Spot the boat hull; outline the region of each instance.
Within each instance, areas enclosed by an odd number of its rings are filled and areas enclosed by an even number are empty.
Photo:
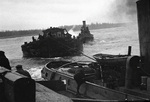
[[[128,99],[129,100],[146,100],[146,98],[142,98],[137,96],[132,95],[119,91],[115,91],[117,90],[110,89],[105,86],[105,83],[103,83],[99,80],[95,80],[99,84],[96,84],[92,82],[87,81],[83,84],[81,85],[80,89],[80,93],[85,96],[91,98],[105,100],[115,100],[124,101]],[[50,68],[47,66],[48,64],[42,69],[42,77],[47,80],[61,80],[65,81],[66,85],[66,90],[69,91],[76,93],[77,91],[77,86],[76,82],[73,77],[75,75],[71,74],[68,74],[60,71],[54,68]]]
[[[56,39],[52,38],[48,37],[50,38],[44,38],[46,39],[39,40],[25,44],[21,46],[23,54],[23,57],[45,57],[43,58],[55,57],[72,56],[80,55],[83,49],[82,41],[81,43],[80,40],[74,39],[69,39],[71,40],[67,39],[69,40],[58,38]]]
[[[94,40],[94,38],[92,34],[89,34],[85,35],[83,33],[81,37],[79,34],[79,38],[83,43],[87,43]]]

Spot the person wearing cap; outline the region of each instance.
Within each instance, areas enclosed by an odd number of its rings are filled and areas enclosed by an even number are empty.
[[[1,67],[5,67],[6,69],[11,70],[11,67],[8,59],[5,55],[5,52],[4,51],[0,51],[0,65]]]
[[[28,71],[24,70],[22,67],[22,65],[17,65],[16,68],[17,71],[16,72],[23,75],[28,77],[31,78],[31,76]]]

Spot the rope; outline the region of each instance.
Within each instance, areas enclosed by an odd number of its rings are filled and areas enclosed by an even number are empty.
[[[86,57],[95,61],[97,60],[85,54],[81,51],[80,50],[76,50],[62,43],[61,43],[53,38],[52,39],[54,40],[61,45],[62,45],[70,49],[72,49],[77,52],[79,52]]]
[[[145,69],[141,68],[142,71],[146,74],[150,76],[150,74],[143,70]]]

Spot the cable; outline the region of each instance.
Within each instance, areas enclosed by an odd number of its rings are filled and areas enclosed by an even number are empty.
[[[70,49],[72,49],[77,52],[79,52],[83,55],[95,61],[97,60],[85,54],[81,51],[80,50],[76,50],[68,46],[63,44],[56,40],[52,38],[54,40],[60,44]]]
[[[143,70],[145,69],[141,68],[142,71],[146,74],[150,76],[150,74]]]

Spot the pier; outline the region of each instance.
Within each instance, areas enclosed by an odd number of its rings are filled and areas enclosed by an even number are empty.
[[[72,100],[71,99],[67,97],[57,93],[40,84],[35,82],[33,79],[29,78],[26,77],[15,72],[12,72],[2,67],[0,67],[0,75],[1,79],[0,84],[0,102],[72,102]]]

